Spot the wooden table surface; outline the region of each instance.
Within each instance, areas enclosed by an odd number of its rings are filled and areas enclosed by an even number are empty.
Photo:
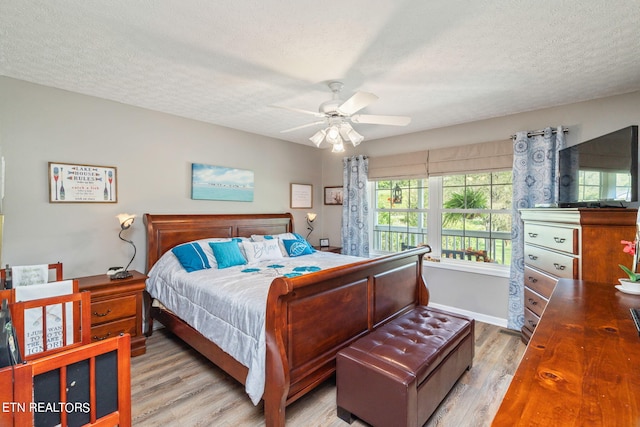
[[[560,279],[535,331],[493,422],[492,426],[640,426],[640,337],[631,317],[629,307],[640,307],[640,296],[625,294],[617,290],[614,285],[566,279]]]

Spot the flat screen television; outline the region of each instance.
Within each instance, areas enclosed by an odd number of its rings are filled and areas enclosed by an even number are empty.
[[[638,206],[638,126],[634,125],[566,148],[559,151],[559,197],[558,206],[563,207],[625,207]]]

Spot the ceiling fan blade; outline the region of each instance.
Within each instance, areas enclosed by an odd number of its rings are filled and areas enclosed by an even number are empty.
[[[377,96],[371,93],[363,92],[358,92],[355,94],[340,105],[337,109],[339,113],[346,115],[351,115],[364,108],[377,100],[378,98]]]
[[[270,105],[271,107],[284,109],[301,113],[315,116],[316,117],[325,117],[324,113],[310,111],[308,110],[300,109],[292,107],[274,105]]]
[[[406,126],[411,122],[411,118],[406,116],[396,116],[374,115],[354,115],[350,118],[353,123],[372,124],[386,125],[401,126]]]
[[[311,123],[284,130],[280,131],[281,133],[285,133],[301,129],[308,127],[314,126],[319,124],[323,124],[325,123],[324,119],[323,121],[318,121]]]

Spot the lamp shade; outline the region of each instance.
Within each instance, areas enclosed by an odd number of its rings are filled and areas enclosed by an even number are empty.
[[[307,214],[307,219],[311,222],[312,222],[316,219],[317,215],[316,213],[310,212],[308,213]]]
[[[326,134],[326,130],[322,129],[317,132],[311,137],[309,138],[318,148],[324,139]]]
[[[345,151],[343,143],[341,139],[340,138],[339,142],[333,144],[332,152],[335,153],[340,153]]]
[[[136,215],[134,214],[123,213],[116,216],[119,222],[122,229],[128,229],[133,223],[135,219]]]
[[[340,140],[340,134],[337,126],[330,126],[327,131],[326,134],[326,139],[328,143],[334,144],[338,143]]]

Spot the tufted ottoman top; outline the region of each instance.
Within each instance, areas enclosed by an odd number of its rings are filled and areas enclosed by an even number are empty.
[[[359,351],[367,355],[368,359],[375,358],[397,367],[416,376],[418,384],[422,383],[428,376],[466,336],[471,333],[471,325],[472,319],[459,315],[424,306],[419,306],[411,311],[376,329],[350,346],[351,350]]]

